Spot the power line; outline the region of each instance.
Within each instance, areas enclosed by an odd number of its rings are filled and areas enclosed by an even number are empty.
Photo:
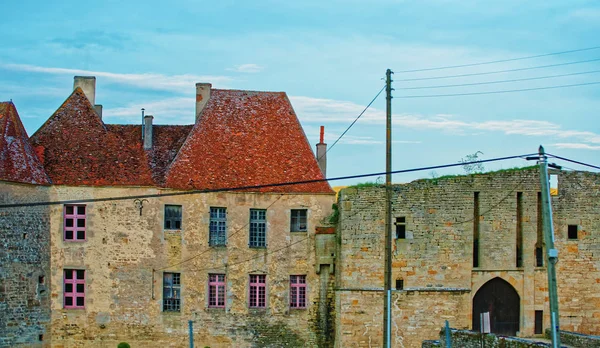
[[[366,111],[379,96],[385,88],[385,84],[382,88],[371,101],[365,108],[358,116],[347,128],[335,141],[322,156],[321,156],[316,160],[319,160],[329,152],[338,142],[350,129]]]
[[[182,264],[192,260],[200,256],[213,249],[209,247],[210,248],[207,248],[201,252],[178,263],[167,266],[159,269],[153,270],[154,272],[159,271],[160,271],[173,267],[178,266]],[[228,238],[230,238],[237,234],[241,231],[245,229],[250,223],[249,219],[248,222],[244,225],[229,235]],[[278,201],[283,197],[283,194],[282,194],[276,199],[268,206],[264,209],[268,209],[270,208]]]
[[[406,73],[428,71],[449,69],[467,67],[485,65],[499,63],[522,60],[531,59],[564,54],[586,51],[600,49],[600,46],[592,47],[572,50],[550,53],[523,57],[506,59],[466,64],[447,66],[428,68],[410,70],[396,71],[394,72],[399,73]]]
[[[458,93],[454,94],[446,94],[424,95],[416,95],[398,96],[394,98],[406,99],[419,98],[444,97],[465,96],[479,95],[494,94],[498,94],[529,91],[553,89],[573,87],[592,85],[600,84],[600,80],[596,82],[582,83],[574,84],[542,87],[521,89],[504,90],[485,92]]]
[[[516,82],[525,81],[546,79],[553,78],[572,76],[588,74],[596,73],[600,73],[600,70],[595,70],[591,71],[574,73],[555,75],[544,76],[538,77],[525,78],[504,80],[500,80],[483,82],[471,83],[461,84],[439,85],[429,86],[396,88],[399,90],[413,90],[426,89],[443,88],[456,87],[471,86],[482,85],[495,84]]]
[[[257,185],[213,189],[195,190],[186,191],[143,195],[127,196],[121,196],[100,198],[38,202],[7,204],[0,205],[0,209],[7,208],[55,205],[89,203],[98,202],[139,199],[178,196],[231,191],[243,191],[254,190],[273,187],[280,187],[321,182],[343,180],[385,175],[387,172],[372,173],[353,175],[330,178],[295,181]],[[439,165],[391,171],[390,174],[397,174],[421,171],[446,168],[478,163],[485,163],[520,158],[537,155],[537,153],[518,155],[466,162],[461,162]]]
[[[546,68],[578,64],[600,61],[600,58],[596,58],[594,59],[586,60],[570,62],[552,64],[548,65],[536,66],[523,68],[519,68],[503,70],[474,73],[451,75],[440,76],[420,78],[414,78],[398,80],[396,81],[413,81],[432,80],[454,78],[462,77],[477,76],[495,74],[501,73],[522,71],[529,70]]]
[[[597,166],[589,164],[582,162],[577,161],[562,157],[550,154],[546,154],[549,156],[569,162],[581,165],[586,166],[591,168],[600,169],[600,166]]]

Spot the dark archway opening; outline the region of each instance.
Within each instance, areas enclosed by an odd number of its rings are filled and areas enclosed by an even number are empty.
[[[477,292],[473,300],[472,325],[474,331],[480,331],[480,313],[486,312],[490,312],[490,328],[492,333],[508,336],[515,336],[519,329],[520,307],[520,297],[514,288],[507,282],[500,278],[494,278],[482,286]]]

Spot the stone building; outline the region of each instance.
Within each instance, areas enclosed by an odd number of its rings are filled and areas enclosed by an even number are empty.
[[[325,181],[272,187],[267,184],[324,179],[322,172],[285,93],[260,92],[212,89],[210,84],[196,84],[196,121],[194,125],[171,126],[153,125],[153,116],[145,116],[144,125],[114,125],[103,122],[101,105],[95,105],[95,77],[75,77],[75,90],[35,134],[28,138],[12,103],[0,103],[0,164],[0,204],[17,206],[0,208],[0,238],[7,247],[0,250],[0,312],[10,314],[0,316],[0,346],[89,347],[114,347],[123,340],[135,347],[187,347],[189,323],[191,319],[197,347],[283,346],[314,346],[331,344],[329,307],[316,304],[332,298],[332,258],[316,258],[331,233],[327,226],[336,195]],[[27,205],[33,202],[49,202],[40,206]]]
[[[538,167],[448,178],[415,181],[407,184],[393,186],[393,222],[396,234],[393,253],[392,341],[394,347],[420,347],[421,340],[436,339],[446,319],[455,328],[479,329],[479,312],[490,312],[491,331],[502,334],[524,336],[539,334],[550,325],[544,246],[541,225],[541,201]],[[336,268],[336,347],[382,346],[385,206],[385,187],[348,187],[341,191],[339,199],[339,217]],[[552,197],[552,202],[556,247],[560,253],[557,268],[560,321],[561,329],[597,335],[600,331],[600,173],[559,171],[553,174],[558,180],[558,189]]]

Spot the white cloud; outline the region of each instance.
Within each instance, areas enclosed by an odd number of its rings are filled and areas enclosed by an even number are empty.
[[[264,67],[256,64],[240,64],[242,65],[237,65],[233,68],[228,68],[225,70],[232,71],[243,73],[256,73],[260,72],[264,70]]]
[[[195,98],[190,98],[178,97],[146,102],[142,102],[134,104],[130,104],[124,107],[112,108],[105,108],[103,111],[103,119],[106,121],[112,118],[118,118],[133,123],[137,123],[141,122],[141,108],[145,108],[145,115],[154,115],[154,124],[193,124],[194,120]]]
[[[557,143],[552,145],[554,146],[561,149],[576,149],[595,150],[600,150],[600,145],[598,146],[580,143]]]
[[[455,115],[441,114],[429,116],[410,114],[393,114],[393,124],[406,128],[419,129],[434,129],[461,135],[468,131],[485,132],[498,132],[508,135],[537,136],[553,137],[563,139],[576,138],[583,143],[600,144],[600,134],[586,131],[564,129],[561,125],[547,121],[519,119],[509,120],[497,120],[478,122],[471,122],[460,120]],[[320,122],[341,123],[350,124],[365,107],[352,102],[299,96],[291,96],[290,99],[300,119],[305,123]],[[385,122],[384,112],[370,107],[358,122],[362,123],[381,124]]]
[[[226,84],[233,80],[229,77],[224,76],[196,75],[189,74],[179,75],[168,75],[151,73],[137,74],[125,74],[108,72],[61,68],[45,67],[21,64],[0,64],[0,67],[11,70],[60,75],[83,75],[100,77],[112,82],[136,87],[146,89],[170,91],[184,93],[189,92],[194,90],[195,83],[200,82],[209,82],[218,87],[225,87]]]

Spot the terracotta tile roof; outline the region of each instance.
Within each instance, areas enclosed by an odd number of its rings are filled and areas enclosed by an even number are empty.
[[[173,126],[164,130],[159,127],[157,132],[158,138],[156,149],[148,152],[143,150],[141,140],[141,126],[105,125],[95,111],[81,89],[77,88],[71,95],[40,129],[30,138],[33,145],[43,147],[44,165],[48,174],[54,184],[104,186],[126,185],[131,186],[158,186],[163,182],[164,174],[168,165],[183,142],[191,126]],[[165,130],[170,136],[160,136]]]
[[[166,186],[174,188],[183,189],[211,189],[319,179],[323,177],[303,130],[285,93],[226,90],[213,89],[209,100],[200,119],[194,127],[167,174]],[[326,181],[308,184],[264,188],[257,191],[266,192],[334,193]]]
[[[31,145],[27,134],[25,130],[13,102],[2,102],[0,105],[0,180],[12,181],[25,183],[38,184],[49,184],[49,179],[34,149]]]

